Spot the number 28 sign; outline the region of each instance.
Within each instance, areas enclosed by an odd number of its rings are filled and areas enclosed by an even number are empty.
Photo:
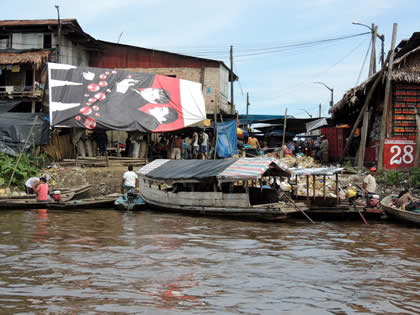
[[[411,140],[401,139],[394,139],[385,139],[384,152],[384,169],[399,169],[412,167],[414,166],[415,152],[415,142]]]

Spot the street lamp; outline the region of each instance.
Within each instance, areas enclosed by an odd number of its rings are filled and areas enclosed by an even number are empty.
[[[305,112],[306,112],[307,115],[311,118],[312,118],[312,116],[307,110],[303,109],[298,109]]]
[[[333,93],[334,89],[332,88],[331,88],[324,83],[322,82],[317,81],[312,83],[320,84],[324,86],[329,90],[330,90],[331,94],[330,106],[331,108],[334,104],[333,97]]]
[[[376,32],[376,36],[381,40],[381,63],[382,69],[384,66],[384,42],[385,38],[383,34],[381,35],[377,33],[377,26],[374,24],[372,24],[372,27],[369,26],[365,24],[361,23],[357,21],[353,21],[352,24],[355,25],[360,25],[368,28],[371,32],[373,37]]]

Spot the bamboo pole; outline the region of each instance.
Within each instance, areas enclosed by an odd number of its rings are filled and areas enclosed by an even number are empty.
[[[7,188],[10,188],[11,183],[18,165],[21,159],[27,143],[31,135],[36,122],[37,122],[38,116],[36,116],[33,122],[29,133],[27,137],[26,138],[24,145],[20,153],[17,161],[14,168],[11,176],[9,180],[9,182]]]
[[[388,110],[390,106],[390,100],[391,78],[392,71],[394,58],[394,54],[396,38],[398,24],[394,22],[393,27],[393,31],[391,47],[390,61],[389,62],[386,80],[386,83],[384,99],[384,107],[382,115],[380,134],[380,141],[378,161],[378,170],[383,170],[384,166],[383,161],[384,163],[384,145],[386,134],[386,128],[387,116]]]
[[[360,123],[365,111],[368,106],[373,95],[373,93],[382,78],[382,76],[383,68],[378,75],[369,91],[364,104],[355,123],[354,122],[353,128],[349,136],[343,151],[340,163],[342,163],[344,159],[346,153],[349,148],[350,145],[354,134]]]
[[[282,148],[285,144],[285,138],[287,126],[287,107],[285,110],[284,124],[283,128],[282,143]]]

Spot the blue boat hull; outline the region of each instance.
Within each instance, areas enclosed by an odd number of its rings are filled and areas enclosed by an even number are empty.
[[[127,199],[127,194],[124,194],[114,202],[114,205],[117,209],[122,210],[143,210],[146,206],[146,204],[141,197],[137,197],[131,200]]]

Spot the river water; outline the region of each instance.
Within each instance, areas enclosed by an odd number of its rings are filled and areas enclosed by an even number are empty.
[[[358,313],[371,314],[418,314],[420,310],[420,230],[406,225],[378,222],[366,225],[360,220],[310,223],[303,220],[287,223],[253,222],[150,212],[120,212],[112,210],[92,210],[68,212],[51,210],[0,211],[0,307],[2,313],[25,314],[61,313],[88,314],[108,313],[181,314],[344,314]]]

